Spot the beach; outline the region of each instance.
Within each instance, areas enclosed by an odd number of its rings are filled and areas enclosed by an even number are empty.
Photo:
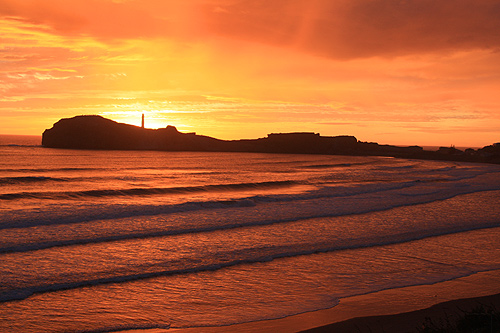
[[[497,310],[500,309],[500,271],[491,271],[477,274],[466,277],[429,285],[415,286],[381,291],[374,293],[350,297],[341,300],[339,305],[329,309],[306,313],[286,318],[224,327],[210,327],[187,329],[153,330],[142,331],[151,333],[180,332],[188,333],[201,332],[213,333],[230,332],[308,332],[312,333],[333,332],[418,332],[418,328],[422,328],[427,318],[431,319],[437,324],[448,319],[452,322],[466,311],[472,311],[479,306],[491,306]]]
[[[0,330],[11,332],[114,332],[140,330],[235,331],[271,331],[296,332],[359,317],[388,315],[422,309],[444,301],[497,294],[498,271],[500,267],[500,166],[487,164],[401,159],[383,157],[282,154],[137,151],[98,151],[42,148],[35,143],[0,144],[1,215],[0,223]]]
[[[409,287],[398,290],[382,291],[372,295],[363,295],[349,298],[339,304],[338,309],[331,309],[329,314],[323,314],[326,316],[330,315],[337,320],[332,324],[305,330],[307,332],[415,332],[422,327],[428,317],[438,324],[442,320],[448,319],[452,322],[466,311],[472,311],[479,306],[493,306],[498,310],[500,306],[500,287],[498,283],[500,276],[500,272],[494,270],[493,272],[481,273],[455,280],[438,283],[433,285]],[[344,319],[351,316],[355,312],[355,318]]]

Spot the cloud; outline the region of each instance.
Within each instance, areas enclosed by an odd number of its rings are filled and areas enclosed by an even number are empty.
[[[76,70],[72,69],[51,68],[44,68],[30,67],[32,68],[28,68],[28,70],[32,70],[40,72],[69,72],[73,73],[77,72]]]
[[[291,47],[325,56],[336,58],[353,58],[379,56],[390,56],[470,49],[497,49],[500,44],[498,33],[500,29],[500,2],[491,0],[466,0],[446,1],[424,0],[342,0],[335,1],[325,0],[276,0],[271,2],[263,0],[233,2],[225,7],[226,11],[218,11],[209,24],[220,34]]]
[[[338,59],[346,59],[379,56],[390,57],[413,54],[444,52],[473,49],[498,49],[500,42],[498,35],[500,28],[500,2],[496,0],[464,0],[446,1],[424,0],[255,0],[192,0],[188,1],[160,0],[132,0],[126,1],[98,0],[23,0],[0,0],[0,15],[18,18],[34,24],[45,25],[64,35],[84,35],[107,41],[131,38],[161,38],[203,40],[210,40],[221,37],[273,45]]]
[[[26,0],[22,1],[10,0],[0,0],[0,16],[13,18],[42,27],[48,27],[58,34],[68,36],[91,36],[96,39],[110,41],[114,39],[150,37],[164,35],[168,30],[169,23],[165,20],[156,17],[129,2],[124,2],[88,0],[76,0],[72,1],[58,0],[45,1],[41,0]]]
[[[2,17],[13,18],[29,23],[38,25],[43,24],[54,27],[54,29],[61,31],[72,31],[83,24],[82,17],[79,16],[76,11],[67,11],[68,5],[60,4],[58,0],[49,2],[45,1],[27,0],[26,1],[0,0],[0,14]]]

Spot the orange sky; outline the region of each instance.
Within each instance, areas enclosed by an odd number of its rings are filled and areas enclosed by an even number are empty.
[[[0,134],[39,134],[59,119],[82,114],[99,114],[117,121],[140,125],[141,113],[146,114],[146,127],[156,128],[174,124],[180,131],[191,131],[223,139],[257,138],[273,132],[312,131],[327,135],[355,135],[359,140],[395,144],[482,146],[500,141],[500,0],[486,0],[204,0],[0,0]]]

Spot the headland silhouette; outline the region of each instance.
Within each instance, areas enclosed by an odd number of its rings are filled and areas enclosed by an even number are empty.
[[[241,152],[278,153],[305,154],[348,155],[371,156],[388,156],[392,157],[477,162],[500,163],[500,143],[495,144],[478,149],[468,149],[464,151],[451,147],[440,147],[438,151],[425,150],[419,146],[412,146],[404,147],[359,141],[353,136],[344,135],[338,136],[322,136],[314,132],[273,133],[264,138],[233,140],[222,140],[193,133],[181,133],[173,126],[157,129],[150,129],[144,128],[144,117],[141,127],[117,122],[97,115],[84,115],[58,120],[51,129],[46,129],[42,136],[42,146],[50,148],[83,149],[98,150],[149,150],[172,151]]]

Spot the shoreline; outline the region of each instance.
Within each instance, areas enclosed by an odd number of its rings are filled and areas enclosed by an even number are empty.
[[[414,332],[424,321],[426,317],[432,317],[436,323],[445,316],[452,317],[451,312],[462,313],[458,310],[468,310],[479,304],[493,304],[500,308],[500,270],[475,273],[468,276],[429,285],[420,285],[384,290],[367,294],[342,298],[337,306],[327,309],[299,314],[283,318],[218,327],[204,327],[180,329],[175,328],[169,329],[137,330],[132,332],[155,333],[177,332],[184,333],[204,332],[211,333],[246,332],[271,332],[275,333],[304,332],[318,333],[325,332]]]
[[[379,332],[418,332],[418,328],[423,328],[423,324],[429,319],[436,325],[445,325],[448,320],[453,324],[465,312],[473,312],[477,307],[484,306],[487,308],[499,309],[500,303],[500,294],[494,294],[494,295],[453,300],[436,304],[428,308],[395,314],[385,315],[358,317],[302,331],[299,332],[303,333],[344,332],[370,332],[374,333]]]

